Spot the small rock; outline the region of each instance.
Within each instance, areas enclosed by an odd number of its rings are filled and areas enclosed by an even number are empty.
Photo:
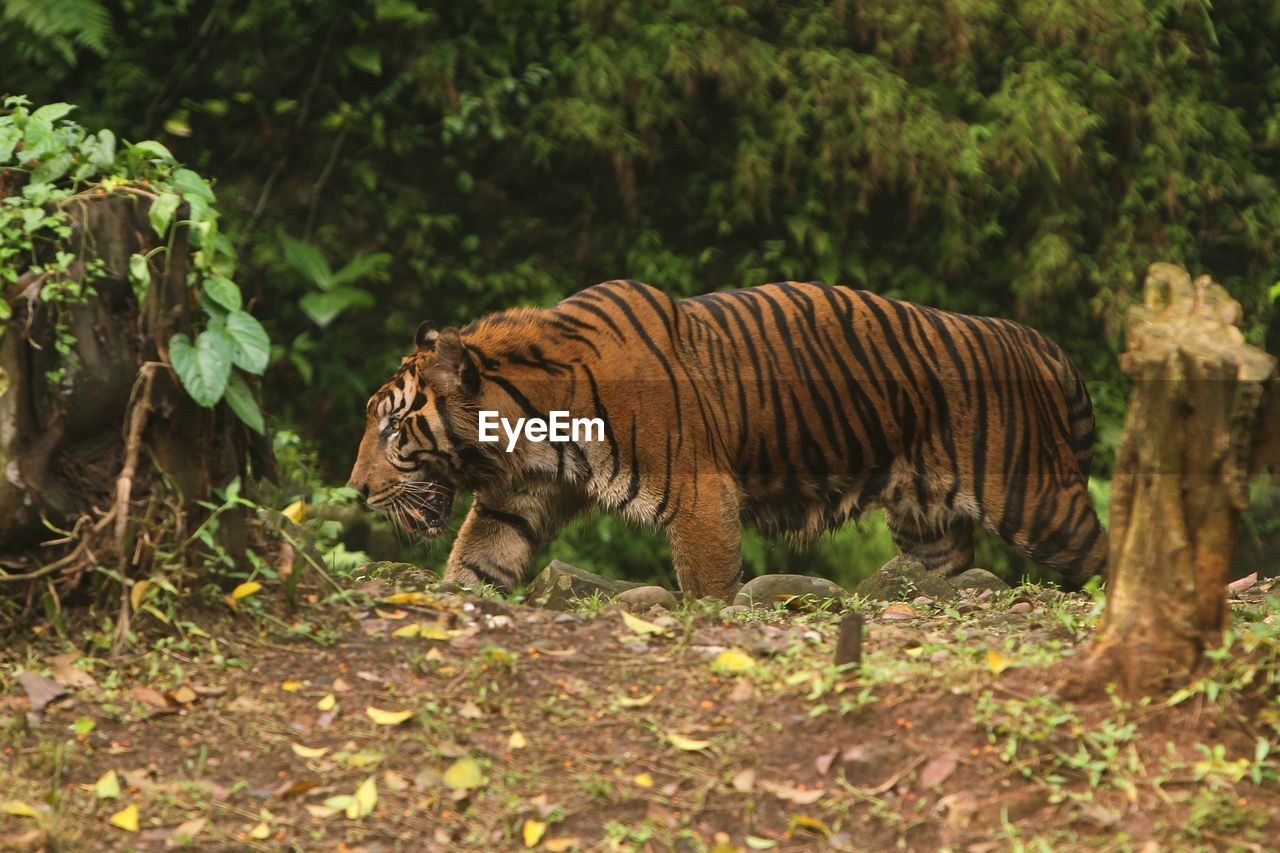
[[[988,570],[977,568],[971,568],[952,580],[952,584],[958,589],[973,589],[997,591],[1011,589],[1010,585]]]
[[[925,595],[921,595],[912,600],[911,605],[918,607],[926,607],[934,605],[935,601],[931,598]]]
[[[723,608],[719,612],[720,616],[733,618],[750,612],[751,608],[745,605],[734,604]]]
[[[576,567],[558,560],[554,560],[527,585],[525,598],[528,603],[561,610],[570,609],[575,599],[589,598],[596,593],[606,596],[614,596],[642,585],[634,583],[608,578]]]
[[[669,615],[661,615],[653,620],[654,624],[668,631],[674,631],[683,627],[683,623],[678,619]]]
[[[577,625],[582,623],[582,619],[576,615],[571,613],[562,613],[555,616],[553,620],[553,624],[562,625]]]
[[[926,596],[936,601],[955,598],[956,591],[949,581],[941,575],[927,570],[922,563],[899,556],[892,559],[873,575],[859,583],[854,591],[872,600],[905,602],[921,596]]]
[[[1034,609],[1032,603],[1025,601],[1020,601],[1015,603],[1010,607],[1009,612],[1016,614],[1024,614],[1031,613]]]
[[[910,604],[902,603],[894,603],[887,606],[881,615],[882,620],[891,622],[906,621],[917,617],[917,611]]]
[[[616,596],[616,601],[638,611],[655,606],[660,606],[670,609],[677,606],[677,600],[673,593],[661,586],[651,585],[649,586],[640,586],[625,590]]]
[[[829,600],[839,601],[847,597],[848,593],[838,585],[826,579],[797,574],[773,574],[754,578],[742,587],[736,595],[733,606],[743,606],[748,608],[756,606],[770,607],[776,602],[802,596],[810,597],[815,603]],[[729,608],[725,608],[720,612],[725,613]]]

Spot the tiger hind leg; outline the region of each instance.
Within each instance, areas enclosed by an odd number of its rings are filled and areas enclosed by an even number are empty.
[[[957,515],[936,526],[922,525],[909,516],[887,511],[886,515],[891,535],[900,553],[904,556],[921,562],[928,570],[942,573],[945,577],[953,577],[972,567],[974,558],[974,523],[970,518]]]
[[[1023,509],[1019,523],[1015,528],[1008,520],[993,527],[995,532],[1029,558],[1059,573],[1062,588],[1077,592],[1093,575],[1104,576],[1106,571],[1108,542],[1106,533],[1099,521],[1084,482],[1078,481],[1049,495],[1041,495],[1039,501]]]

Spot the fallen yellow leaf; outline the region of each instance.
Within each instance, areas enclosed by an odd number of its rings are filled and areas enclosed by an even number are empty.
[[[373,706],[366,706],[366,715],[377,725],[383,725],[387,726],[398,725],[409,719],[413,714],[412,710],[394,711],[390,711],[377,708]]]
[[[392,636],[398,638],[409,638],[418,636],[421,626],[417,623],[412,623],[403,626],[392,632]]]
[[[657,692],[650,692],[650,693],[635,697],[620,696],[617,700],[617,704],[621,707],[640,707],[649,704],[655,697]]]
[[[438,599],[423,592],[398,592],[380,599],[381,603],[419,606],[432,609],[445,609],[443,603]]]
[[[625,610],[622,610],[621,614],[624,624],[632,631],[638,634],[644,634],[663,635],[667,633],[665,629],[653,623],[636,616]]]
[[[135,582],[130,591],[130,600],[131,606],[134,611],[138,611],[141,607],[144,599],[152,584],[150,580],[145,579]]]
[[[296,524],[301,523],[306,513],[307,506],[304,500],[299,499],[288,505],[281,513]]]
[[[308,747],[298,743],[291,744],[292,751],[297,755],[305,759],[309,759],[322,757],[329,751],[327,747]]]
[[[449,639],[451,635],[447,629],[437,624],[424,623],[419,625],[418,636],[424,639],[435,641],[440,641]]]
[[[577,846],[580,840],[575,837],[557,837],[549,839],[544,843],[543,848],[551,853],[563,853]]]
[[[304,686],[302,681],[294,679],[289,679],[281,683],[281,689],[287,692],[297,692]]]
[[[121,791],[117,774],[114,770],[110,770],[99,778],[94,787],[95,797],[100,800],[111,799],[119,799]]]
[[[31,806],[26,803],[21,801],[12,800],[0,802],[0,814],[5,814],[10,816],[36,818],[38,814]]]
[[[651,775],[646,772],[641,772],[635,776],[633,780],[636,785],[645,788],[653,787],[654,781]]]
[[[522,837],[525,847],[530,848],[536,847],[546,832],[547,826],[546,822],[530,819],[526,819],[523,825],[522,832]]]
[[[517,730],[518,731],[513,731],[509,738],[508,747],[513,750],[524,749],[527,745],[527,740],[523,733]]]
[[[336,705],[336,696],[332,693],[331,692],[316,702],[316,706],[319,711],[331,711]]]
[[[270,836],[271,832],[269,825],[264,821],[256,825],[249,833],[249,837],[256,840],[265,840]]]
[[[139,832],[139,816],[137,806],[131,804],[122,810],[112,815],[109,820],[112,825],[128,832]]]
[[[733,674],[748,672],[756,666],[756,660],[742,649],[734,648],[721,652],[712,663],[712,671]]]
[[[357,788],[352,801],[347,807],[345,812],[348,819],[357,820],[372,813],[378,801],[378,794],[375,776],[370,776]]]
[[[988,668],[993,674],[998,675],[1010,667],[1014,665],[1014,661],[995,649],[988,648],[986,652],[986,660]]]
[[[253,595],[262,589],[262,584],[256,581],[246,581],[235,587],[229,596],[232,601],[238,601]]]
[[[482,774],[478,763],[473,758],[465,757],[454,762],[443,775],[442,779],[447,786],[454,789],[473,789],[479,787],[482,782]]]
[[[667,737],[670,743],[678,749],[686,751],[697,751],[708,747],[711,742],[706,740],[700,740],[692,738],[676,733],[668,733]]]

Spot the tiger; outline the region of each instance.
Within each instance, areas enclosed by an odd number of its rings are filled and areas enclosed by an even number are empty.
[[[513,592],[534,555],[571,520],[592,509],[611,512],[661,531],[669,539],[677,584],[686,596],[731,599],[741,583],[740,533],[745,522],[767,533],[811,537],[881,507],[898,551],[951,578],[974,566],[974,531],[979,524],[1054,573],[1072,591],[1105,570],[1106,539],[1087,490],[1096,431],[1092,403],[1078,370],[1047,336],[1013,321],[954,313],[846,287],[790,281],[678,299],[638,281],[615,280],[589,287],[548,308],[517,308],[491,313],[461,328],[418,327],[414,350],[367,403],[365,427],[349,482],[372,509],[388,512],[412,535],[436,538],[447,529],[458,490],[475,495],[447,558],[443,580]],[[482,434],[482,415],[546,419],[553,410],[603,421],[603,436],[558,442],[531,440],[528,432],[510,444]]]

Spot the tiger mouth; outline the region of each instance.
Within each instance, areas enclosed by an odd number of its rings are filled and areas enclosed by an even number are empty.
[[[439,536],[446,528],[450,519],[454,495],[454,490],[446,484],[431,482],[405,484],[390,501],[387,508],[408,533],[429,538]]]

